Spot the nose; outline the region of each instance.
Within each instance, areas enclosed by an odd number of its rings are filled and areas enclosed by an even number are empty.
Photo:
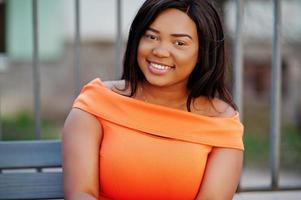
[[[165,57],[169,57],[170,55],[170,53],[168,49],[161,44],[154,48],[153,49],[152,53],[156,56],[159,57],[163,57],[161,58]]]

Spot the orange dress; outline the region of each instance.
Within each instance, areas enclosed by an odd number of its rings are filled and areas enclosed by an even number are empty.
[[[173,200],[177,199],[182,200],[191,200],[195,198],[198,192],[202,179],[206,165],[207,157],[213,147],[218,147],[233,148],[243,150],[243,144],[242,140],[243,128],[237,113],[234,117],[226,118],[208,117],[158,105],[152,104],[117,94],[104,86],[100,79],[95,79],[89,83],[82,89],[81,93],[72,106],[78,108],[94,115],[102,125],[103,131],[103,139],[99,154],[100,158],[100,191],[102,195],[110,199],[121,200],[125,199],[132,200],[138,199],[141,200]]]

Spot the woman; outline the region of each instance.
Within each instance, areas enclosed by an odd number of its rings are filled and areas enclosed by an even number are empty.
[[[236,108],[225,86],[225,73],[224,36],[219,16],[212,2],[208,0],[147,0],[139,10],[131,26],[124,62],[123,81],[103,82],[99,79],[95,79],[85,86],[76,100],[66,121],[63,133],[63,155],[64,187],[66,199],[174,199],[188,200],[192,199],[231,200],[239,180],[243,157],[242,135],[243,131]]]

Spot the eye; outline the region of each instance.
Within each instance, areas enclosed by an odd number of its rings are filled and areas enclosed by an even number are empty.
[[[177,46],[182,46],[186,45],[186,43],[182,41],[177,40],[175,43]]]
[[[158,37],[154,35],[150,34],[146,34],[145,37],[151,40],[158,40]]]

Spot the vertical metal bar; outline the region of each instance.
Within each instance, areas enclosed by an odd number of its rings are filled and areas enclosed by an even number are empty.
[[[236,29],[235,33],[234,52],[234,84],[233,88],[234,96],[234,100],[237,106],[240,113],[240,118],[242,119],[243,117],[242,104],[242,97],[243,77],[243,52],[242,35],[243,15],[244,15],[243,11],[244,5],[244,0],[235,0],[236,4]],[[240,185],[239,183],[237,190],[238,192],[240,189]]]
[[[121,0],[117,0],[116,4],[117,6],[116,13],[117,21],[116,25],[117,23],[116,44],[116,58],[115,75],[116,79],[120,79],[121,75],[122,63],[122,7],[121,3],[122,4]]]
[[[1,102],[2,98],[1,100],[2,96],[2,92],[1,83],[0,85],[0,142],[3,138],[3,132],[2,117],[2,100]],[[1,169],[0,172],[1,174]]]
[[[280,117],[281,95],[281,4],[280,0],[274,0],[274,26],[273,41],[272,64],[272,79],[271,86],[272,84],[271,99],[271,127],[270,138],[271,142],[270,147],[270,157],[271,179],[271,185],[273,189],[278,188],[279,177],[280,155],[280,128],[281,124]]]
[[[39,57],[38,28],[38,15],[37,0],[32,0],[32,10],[33,40],[33,79],[34,99],[34,108],[35,128],[35,133],[36,139],[41,139],[41,114],[40,109],[41,105],[40,98],[40,76],[39,61]]]
[[[242,103],[243,99],[242,98],[243,78],[243,50],[242,35],[243,15],[243,10],[244,0],[236,0],[236,30],[235,34],[234,53],[234,100],[237,105],[238,109],[240,112],[241,119],[243,115],[242,110]]]
[[[5,43],[7,36],[6,37],[6,32],[4,29],[2,35],[3,36],[0,40],[4,41],[4,45],[3,52],[0,52],[0,72],[1,74],[1,70],[5,70],[6,68],[6,57],[5,53],[7,50],[7,48]],[[5,1],[4,0],[0,0],[0,4],[1,8],[0,10],[1,14],[0,21],[1,19],[0,23],[4,25],[2,26],[5,27],[7,23],[6,24],[6,19],[7,11],[6,11],[8,7]],[[2,94],[1,79],[0,81],[0,140],[4,139],[3,138],[3,134],[2,109]],[[1,169],[0,172],[1,174]]]
[[[81,69],[80,71],[81,66],[80,61],[82,60],[80,59],[81,53],[81,43],[80,24],[80,0],[75,0],[75,53],[75,76],[75,96],[77,96],[80,92],[82,86],[81,79]]]

